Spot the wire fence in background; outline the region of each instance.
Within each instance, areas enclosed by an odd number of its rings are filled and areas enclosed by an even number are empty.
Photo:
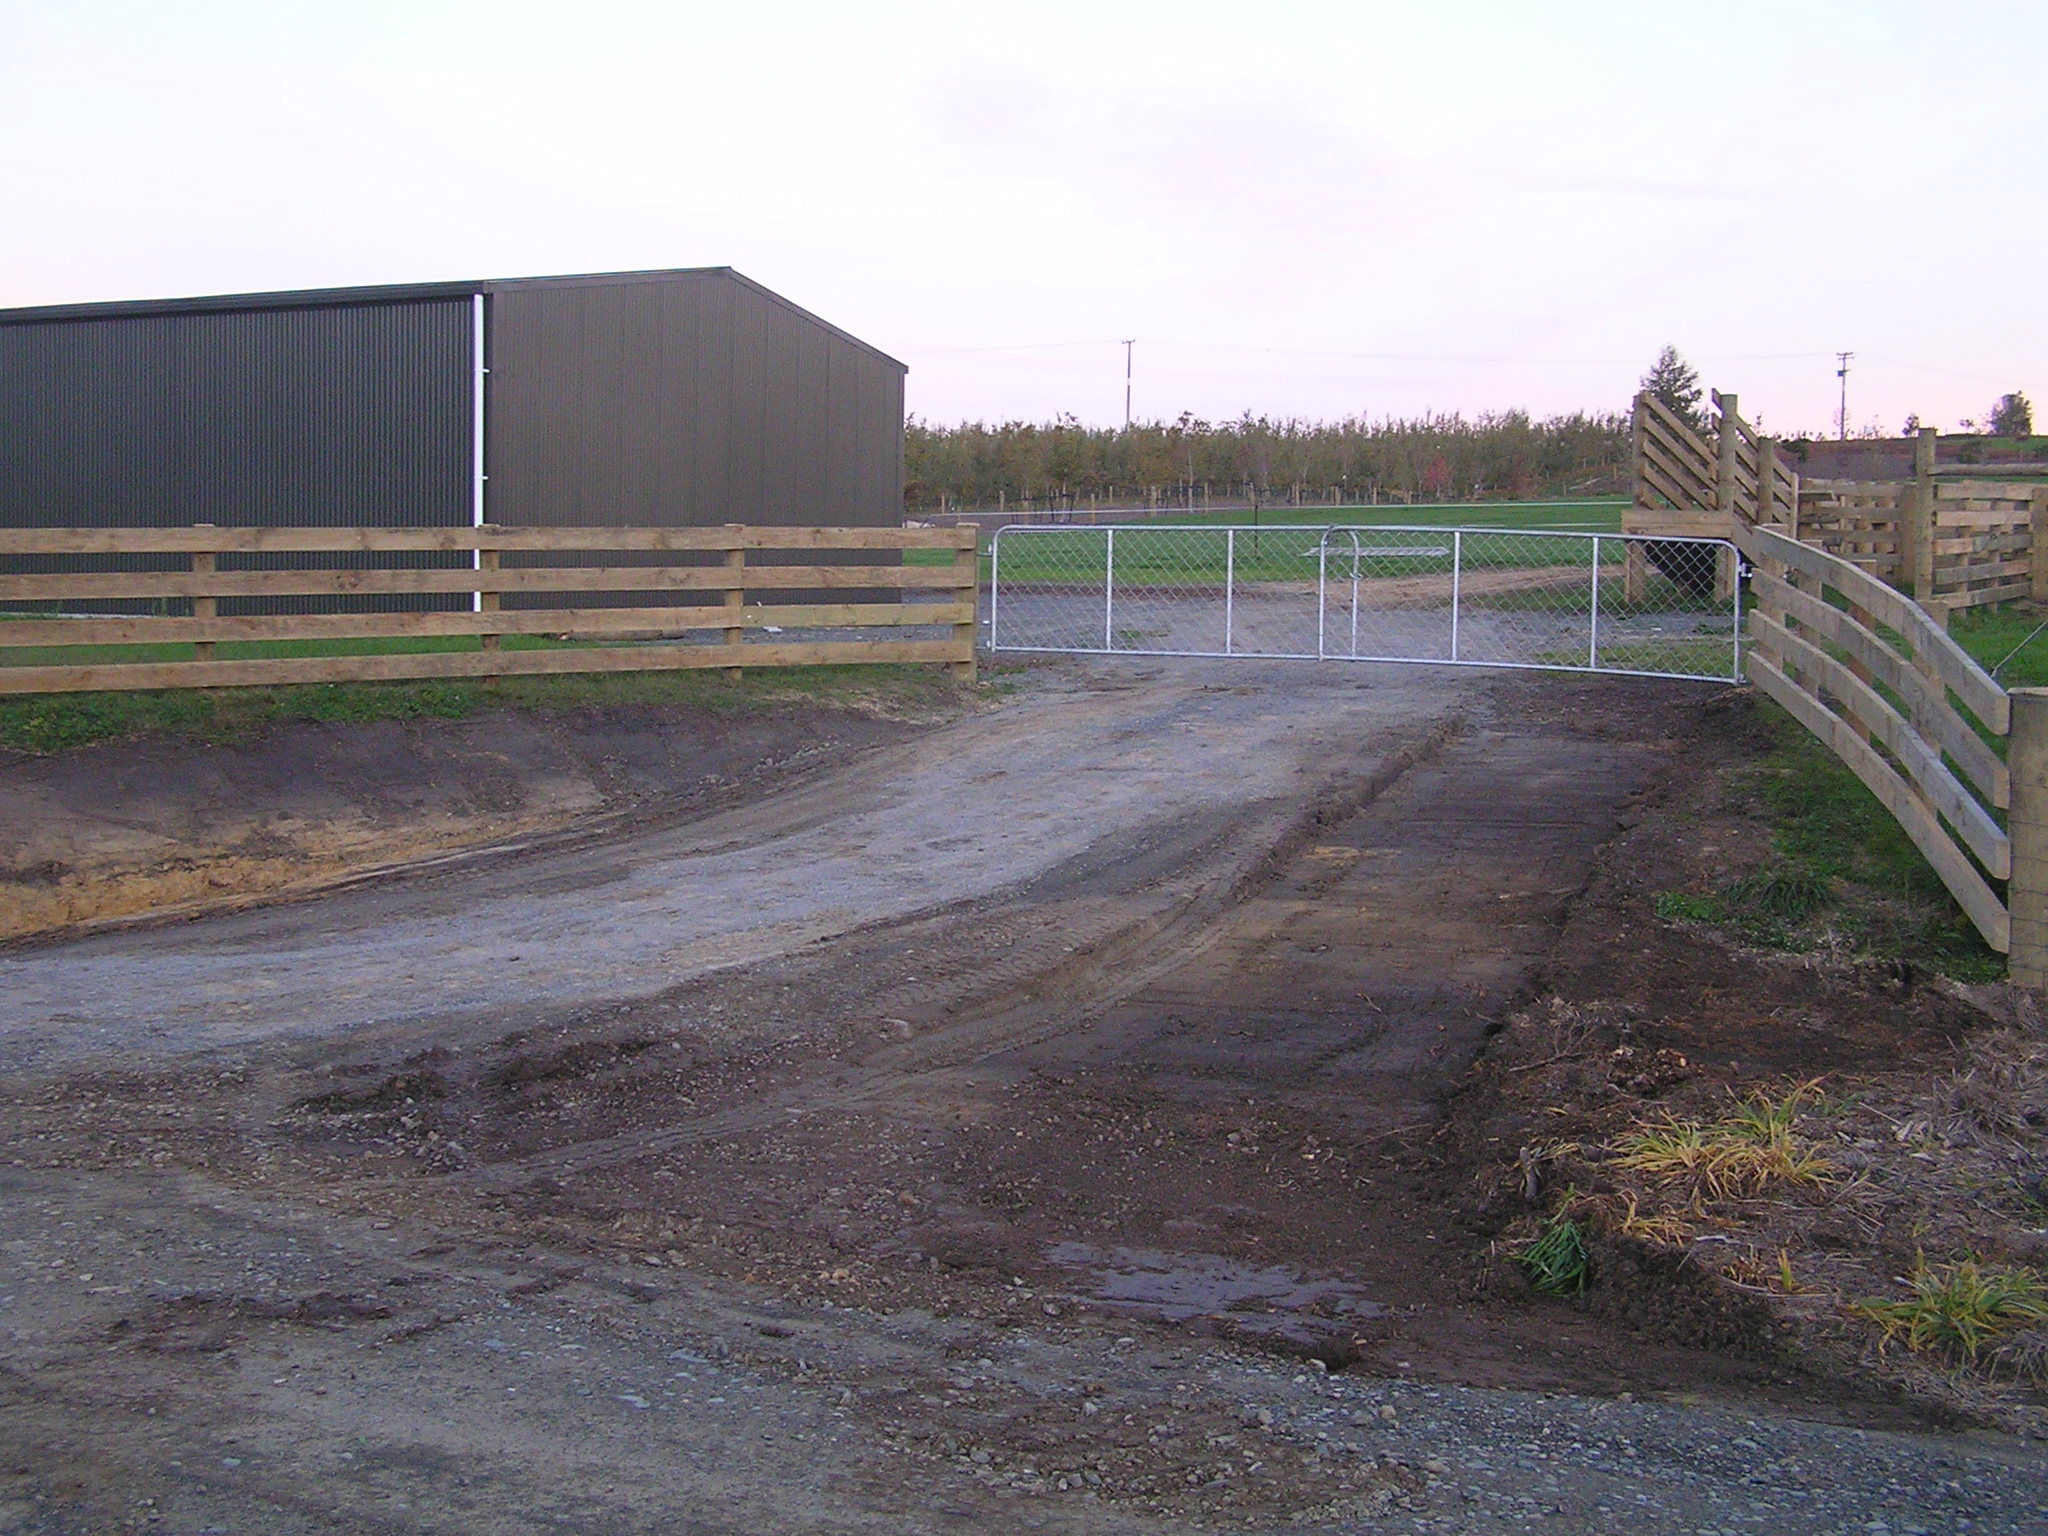
[[[1738,557],[1731,543],[1712,539],[1633,539],[1617,535],[1414,526],[1167,526],[1146,524],[1099,527],[1006,526],[991,541],[988,621],[991,651],[1393,661],[1585,671],[1735,681],[1741,677]]]

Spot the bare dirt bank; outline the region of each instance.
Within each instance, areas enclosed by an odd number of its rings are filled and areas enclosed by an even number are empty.
[[[314,890],[367,871],[610,818],[682,813],[763,788],[778,775],[911,735],[922,727],[865,711],[791,705],[769,712],[722,712],[682,707],[589,708],[550,714],[504,710],[466,719],[279,726],[231,747],[163,737],[116,742],[48,756],[0,753],[0,941],[143,914],[188,913]]]

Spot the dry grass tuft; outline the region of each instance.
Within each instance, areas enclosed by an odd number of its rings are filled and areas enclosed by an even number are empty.
[[[1740,1255],[1728,1262],[1720,1271],[1723,1277],[1748,1288],[1785,1296],[1808,1295],[1813,1289],[1797,1279],[1789,1250],[1781,1247],[1774,1261],[1755,1251]]]
[[[1910,1276],[1900,1277],[1912,1294],[1901,1300],[1852,1302],[1851,1310],[1878,1325],[1884,1345],[1902,1341],[1911,1350],[1976,1363],[1989,1352],[2015,1371],[2036,1375],[2048,1356],[2048,1339],[2043,1339],[2043,1325],[2048,1325],[2048,1288],[2038,1273],[2028,1268],[1980,1265],[1975,1259],[1931,1267],[1922,1255]]]
[[[1676,1249],[1686,1247],[1699,1232],[1695,1222],[1671,1213],[1644,1214],[1640,1209],[1637,1196],[1632,1192],[1624,1192],[1626,1210],[1613,1222],[1614,1230],[1621,1235],[1661,1248]]]
[[[1780,1185],[1819,1185],[1833,1182],[1841,1171],[1836,1164],[1801,1141],[1794,1128],[1802,1106],[1821,1097],[1816,1082],[1797,1085],[1777,1099],[1759,1090],[1742,1099],[1733,1113],[1712,1123],[1666,1118],[1660,1122],[1641,1124],[1614,1144],[1617,1166],[1687,1190],[1697,1211],[1704,1201],[1752,1198]]]
[[[2010,1140],[2023,1138],[2048,1125],[2048,1046],[2004,1033],[1971,1041],[1963,1064],[1940,1083],[1929,1107],[1949,1145],[1974,1145],[1983,1134]]]

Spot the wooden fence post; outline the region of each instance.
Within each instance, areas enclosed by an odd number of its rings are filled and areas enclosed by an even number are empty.
[[[2008,825],[2011,842],[2011,871],[2007,894],[2010,923],[2008,974],[2014,985],[2037,990],[2048,987],[2048,688],[2017,688],[2010,691],[2011,715],[2008,757],[2011,785],[2011,803]]]
[[[481,549],[477,551],[476,569],[480,572],[498,572],[501,568],[501,552],[495,549]],[[477,609],[483,613],[495,613],[501,610],[501,594],[496,591],[483,591],[478,592]],[[486,651],[495,651],[501,649],[501,636],[495,633],[485,633],[480,638],[480,648]]]
[[[194,575],[211,575],[217,572],[217,551],[195,551],[191,557],[191,569]],[[193,618],[198,619],[212,619],[217,617],[217,598],[210,596],[195,596],[193,600]],[[215,658],[215,641],[196,641],[194,645],[194,661],[209,661]],[[192,526],[202,529],[211,529],[217,525],[209,523],[200,523]]]
[[[1648,427],[1645,400],[1646,391],[1639,391],[1632,402],[1631,415],[1631,450],[1630,473],[1631,499],[1634,506],[1646,509],[1653,507],[1648,486],[1645,481],[1643,443]]]
[[[1776,438],[1759,435],[1757,447],[1757,481],[1758,485],[1757,522],[1778,527],[1776,492],[1778,443]]]
[[[2030,499],[2030,538],[2028,551],[2030,571],[2030,597],[2036,603],[2048,603],[2048,490],[2038,487],[2032,491]]]
[[[1739,501],[1739,454],[1740,428],[1737,395],[1716,393],[1715,402],[1720,413],[1717,434],[1716,507],[1730,522],[1724,536],[1731,536],[1741,521]],[[1736,562],[1732,554],[1723,548],[1717,555],[1716,598],[1726,602],[1733,597],[1737,580]]]
[[[964,648],[965,658],[952,663],[952,674],[960,681],[973,682],[977,675],[976,648],[979,613],[979,567],[978,530],[970,528],[963,543],[956,548],[954,570],[958,584],[955,590],[956,601],[965,602],[973,616],[968,622],[956,624],[953,630],[954,643]]]
[[[1907,571],[1916,600],[1931,610],[1937,595],[1935,588],[1937,522],[1936,485],[1933,477],[1936,428],[1921,428],[1915,441],[1913,490],[1909,512],[1911,561]]]
[[[737,542],[725,551],[724,564],[729,571],[744,571],[746,560],[745,548]],[[739,610],[745,607],[745,586],[728,586],[724,596],[724,607],[728,610]],[[744,642],[744,629],[736,625],[724,629],[724,643],[730,646],[738,646]],[[739,682],[743,676],[743,668],[733,665],[725,671],[728,681]],[[737,537],[744,531],[744,525],[730,524],[725,527]]]

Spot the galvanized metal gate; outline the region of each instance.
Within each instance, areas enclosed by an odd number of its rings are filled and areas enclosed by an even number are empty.
[[[1721,539],[1631,539],[1617,534],[1413,526],[1204,526],[1133,524],[1108,526],[1009,525],[991,539],[988,626],[991,651],[1418,662],[1741,681],[1738,553]]]

